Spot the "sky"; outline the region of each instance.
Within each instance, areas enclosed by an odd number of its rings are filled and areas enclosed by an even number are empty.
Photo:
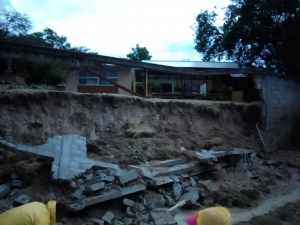
[[[230,0],[84,0],[0,0],[0,7],[10,8],[11,7],[20,12],[29,16],[33,23],[34,27],[34,31],[40,31],[46,28],[50,28],[59,34],[67,36],[69,42],[73,46],[85,46],[102,55],[117,57],[125,57],[137,43],[142,47],[146,47],[152,56],[152,60],[192,60],[197,61],[201,60],[200,54],[194,49],[194,30],[191,28],[195,26],[196,17],[201,10],[216,11],[219,15],[221,19],[223,15],[222,7],[229,5]],[[219,24],[223,24],[220,18]]]

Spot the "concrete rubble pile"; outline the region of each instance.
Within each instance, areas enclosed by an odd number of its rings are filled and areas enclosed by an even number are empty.
[[[243,172],[247,171],[255,156],[252,150],[244,149],[234,149],[230,151],[219,151],[205,150],[195,151],[195,159],[189,162],[185,159],[181,158],[173,159],[162,161],[155,161],[138,165],[129,165],[126,169],[122,169],[117,165],[94,160],[87,158],[86,151],[86,138],[75,135],[66,135],[62,136],[57,136],[48,140],[46,144],[39,146],[34,146],[20,145],[12,143],[0,138],[0,144],[4,145],[13,149],[53,158],[52,167],[51,171],[53,180],[57,180],[66,184],[72,192],[69,196],[68,204],[74,211],[78,211],[94,205],[116,199],[121,199],[125,208],[125,215],[121,218],[117,217],[113,212],[108,211],[100,218],[94,218],[91,224],[151,224],[177,224],[173,217],[177,212],[168,212],[164,209],[171,207],[184,200],[186,201],[185,208],[197,208],[201,207],[200,202],[209,204],[211,198],[210,194],[211,190],[211,180],[207,179],[203,179],[202,174],[209,173],[215,171],[221,171],[228,166],[228,162],[234,160],[238,166],[240,161],[241,166],[236,168]],[[22,185],[22,181],[18,180],[16,175],[12,175],[10,184],[0,184],[0,198],[8,197],[8,195],[14,195]],[[31,200],[24,194],[18,194],[15,200],[15,204],[25,204]],[[139,200],[129,198],[135,193],[139,196]]]

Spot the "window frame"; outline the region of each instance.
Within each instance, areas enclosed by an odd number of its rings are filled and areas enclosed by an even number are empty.
[[[77,85],[80,86],[114,86],[114,85],[104,80],[97,76],[92,74],[87,71],[83,70],[80,70],[77,75]],[[115,82],[118,83],[119,79],[119,73],[118,69],[105,68],[102,68],[94,70],[104,76],[105,76]],[[80,80],[85,80],[86,78],[86,82],[85,83],[81,83]],[[92,80],[96,81],[92,83],[87,83],[90,81],[88,80]]]

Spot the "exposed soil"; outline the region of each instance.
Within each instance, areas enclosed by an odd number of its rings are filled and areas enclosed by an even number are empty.
[[[258,151],[263,149],[254,124],[259,121],[259,114],[260,110],[259,103],[240,103],[199,101],[193,100],[185,101],[179,100],[175,101],[154,99],[144,99],[115,95],[89,94],[28,90],[11,90],[0,92],[0,136],[17,143],[31,144],[35,145],[45,143],[46,138],[65,133],[72,133],[87,136],[89,156],[114,163],[122,164],[133,163],[133,159],[129,155],[128,145],[137,150],[149,160],[170,158],[182,155],[189,155],[189,151],[201,149],[220,149],[225,150],[237,147],[254,149]]]
[[[184,157],[189,160],[195,160],[195,151],[201,149],[224,150],[230,150],[234,148],[243,148],[252,149],[258,154],[249,174],[241,173],[237,171],[238,158],[228,159],[225,163],[229,166],[213,173],[198,175],[197,180],[212,180],[212,187],[208,195],[200,198],[197,206],[207,207],[217,205],[223,205],[230,208],[250,209],[263,200],[290,191],[299,184],[299,167],[300,153],[296,151],[279,152],[272,154],[265,153],[257,132],[255,125],[259,120],[260,108],[260,103],[239,103],[186,100],[173,100],[143,99],[129,96],[94,94],[84,94],[48,91],[11,89],[0,92],[0,136],[16,143],[35,145],[44,144],[47,138],[62,134],[71,133],[87,137],[88,157],[117,164],[124,168],[129,164],[137,164],[141,162],[131,155],[129,150],[136,150],[146,161],[155,160],[163,160],[178,157]],[[11,182],[11,174],[15,173],[24,184],[16,194],[0,200],[0,213],[12,207],[12,203],[16,196],[23,193],[29,196],[31,201],[46,202],[51,199],[66,201],[75,189],[51,181],[49,174],[51,163],[33,155],[17,152],[13,152],[0,148],[0,185]],[[67,217],[65,223],[78,225],[89,222],[91,218],[101,218],[106,211],[111,209],[124,220],[124,209],[120,199],[89,207],[80,213]],[[273,223],[263,220],[267,217],[254,218],[247,224],[285,224],[276,222],[286,221],[295,224],[299,221],[298,214],[291,220],[275,215],[277,211],[269,215],[277,220]],[[161,190],[149,190],[150,199],[161,198]],[[167,185],[163,187],[163,192],[171,192],[172,187]],[[300,206],[298,202],[286,208],[293,210]],[[130,199],[139,202],[139,196],[133,194]],[[238,225],[246,225],[245,222]]]

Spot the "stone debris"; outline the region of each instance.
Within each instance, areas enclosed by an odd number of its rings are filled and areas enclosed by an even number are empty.
[[[77,189],[73,194],[73,198],[74,198],[78,200],[82,198],[83,196],[84,191],[81,189]]]
[[[164,210],[154,210],[149,213],[149,219],[156,225],[176,225],[177,223],[172,215],[168,212]]]
[[[96,219],[91,219],[92,223],[95,225],[104,225],[105,223],[105,221],[104,220]]]
[[[124,184],[137,179],[138,177],[137,171],[135,170],[131,170],[127,171],[123,170],[120,170],[118,173],[118,178],[120,183],[123,184]]]
[[[129,199],[125,198],[123,200],[123,204],[129,206],[129,207],[133,207],[135,204],[135,202]]]
[[[195,188],[190,188],[189,187],[188,192],[184,193],[181,197],[178,202],[180,202],[184,200],[186,201],[186,205],[185,203],[184,207],[191,207],[196,204],[196,203],[199,198],[199,190]]]
[[[12,186],[15,187],[21,187],[22,185],[22,181],[14,179],[12,182]]]
[[[107,222],[110,223],[111,223],[114,218],[115,218],[115,214],[109,211],[108,211],[103,215],[102,220]]]
[[[28,196],[24,194],[21,195],[14,200],[14,205],[17,206],[23,205],[29,203],[30,201],[30,200],[29,196]]]
[[[84,191],[86,193],[96,192],[97,191],[105,188],[105,183],[103,182],[99,183],[98,183],[87,186]]]
[[[182,194],[183,190],[182,191],[182,187],[179,183],[175,183],[173,184],[172,193],[175,200],[176,201],[178,201],[180,198]]]
[[[0,199],[4,198],[8,193],[9,193],[10,189],[7,185],[2,184],[1,186],[0,184]]]

